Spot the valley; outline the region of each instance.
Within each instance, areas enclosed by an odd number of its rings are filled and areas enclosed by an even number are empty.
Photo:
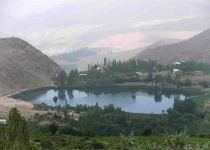
[[[210,0],[38,0],[0,0],[0,150],[210,150],[210,144],[210,25]]]

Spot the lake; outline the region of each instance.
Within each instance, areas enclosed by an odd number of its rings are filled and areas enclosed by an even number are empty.
[[[173,106],[174,99],[178,99],[183,100],[192,97],[193,95],[186,93],[170,91],[158,90],[151,90],[131,88],[113,88],[95,88],[73,89],[53,89],[34,91],[29,92],[19,95],[18,98],[22,100],[29,101],[35,103],[45,103],[48,105],[55,106],[53,99],[54,95],[58,97],[57,105],[66,106],[64,105],[68,104],[72,106],[75,106],[79,104],[95,105],[97,103],[101,106],[112,104],[116,107],[120,107],[124,111],[134,113],[138,113],[151,114],[149,113],[157,114],[161,114],[163,109],[165,110]]]

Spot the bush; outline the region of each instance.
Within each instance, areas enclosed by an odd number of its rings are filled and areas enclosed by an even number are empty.
[[[152,130],[150,129],[145,129],[142,133],[143,136],[148,136],[152,134]]]
[[[93,149],[104,149],[105,147],[103,143],[99,142],[94,140],[94,142],[93,140],[90,144]]]
[[[89,130],[85,130],[83,134],[84,136],[93,137],[95,136],[93,132],[94,131]]]
[[[199,83],[203,88],[209,88],[209,82],[205,81],[203,81]]]

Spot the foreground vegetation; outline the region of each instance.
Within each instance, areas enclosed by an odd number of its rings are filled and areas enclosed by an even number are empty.
[[[58,113],[50,113],[42,115],[37,113],[33,118],[29,119],[30,131],[39,130],[44,133],[50,133],[46,129],[48,125],[41,125],[39,124],[47,120],[51,122],[55,122],[61,125],[57,131],[62,134],[67,134],[81,136],[118,136],[121,134],[127,135],[133,132],[135,136],[150,135],[156,135],[163,134],[167,132],[172,133],[181,132],[187,127],[190,133],[194,133],[202,131],[209,131],[209,128],[200,128],[197,126],[201,123],[205,122],[205,113],[200,112],[197,108],[196,103],[189,99],[182,101],[175,98],[173,107],[168,109],[165,111],[163,110],[161,115],[157,115],[151,114],[146,115],[136,114],[136,115],[129,113],[123,112],[120,108],[116,108],[111,104],[107,106],[101,107],[97,104],[93,106],[81,105],[77,105],[74,109],[68,105],[64,107],[56,106],[57,107],[49,106],[42,104],[37,104],[34,109],[43,110],[54,110]],[[74,115],[79,114],[80,116],[78,120],[74,120]],[[158,98],[158,94],[156,100],[160,100]]]
[[[66,150],[90,150],[94,149],[115,150],[189,150],[193,149],[198,150],[207,150],[210,148],[208,135],[199,134],[201,135],[187,135],[184,133],[170,135],[168,134],[156,136],[138,136],[138,137],[130,135],[128,136],[122,136],[124,135],[112,137],[111,136],[107,137],[94,137],[82,136],[80,137],[76,136],[62,135],[58,135],[52,136],[48,134],[37,134],[31,133],[31,140],[34,144],[39,145],[40,149]]]
[[[210,149],[209,139],[210,137],[210,113],[207,107],[204,107],[204,102],[210,98],[210,94],[189,98],[183,101],[179,100],[179,96],[174,95],[174,102],[173,107],[162,111],[162,114],[155,115],[151,114],[144,115],[142,114],[133,114],[124,112],[119,108],[115,108],[111,103],[107,106],[101,107],[97,104],[93,106],[82,105],[78,105],[74,108],[68,105],[62,107],[57,104],[58,97],[64,99],[62,90],[60,90],[57,97],[54,97],[55,106],[49,106],[44,103],[35,105],[34,109],[48,111],[46,115],[37,113],[26,121],[18,112],[15,108],[11,109],[6,125],[0,125],[0,150],[21,150],[29,149],[40,150],[44,149],[48,150],[95,149],[122,150],[199,150],[206,150]],[[112,85],[115,83],[133,82],[138,81],[159,85],[173,84],[173,86],[180,87],[190,86],[194,84],[189,79],[181,80],[181,74],[177,74],[173,75],[169,73],[167,76],[161,77],[157,75],[154,78],[152,72],[168,70],[173,70],[175,66],[170,65],[163,66],[154,61],[140,61],[130,60],[126,62],[108,61],[105,58],[104,62],[103,71],[98,71],[99,65],[89,66],[89,70],[80,73],[87,74],[86,78],[80,79],[78,70],[73,70],[67,75],[63,70],[55,80],[55,83],[63,87],[68,86],[75,86],[75,84],[98,85],[107,84]],[[210,66],[207,64],[190,62],[186,62],[178,67],[187,73],[199,69],[206,73],[210,73]],[[121,74],[122,71],[127,73],[140,70],[148,73],[146,77],[142,79],[135,75],[130,78]],[[156,102],[162,101],[162,93],[155,91],[154,98]],[[198,83],[206,90],[209,86],[209,81]],[[66,91],[70,97],[73,97],[72,90]],[[76,121],[74,115],[79,115]],[[15,95],[17,99],[21,94]],[[87,92],[91,92],[87,89],[83,89]]]
[[[57,133],[53,132],[57,130],[55,123],[49,124],[46,130],[52,133],[43,133],[38,130],[32,132],[28,132],[27,126],[24,118],[21,117],[17,109],[13,108],[10,112],[8,120],[6,125],[0,124],[0,150],[90,150],[94,149],[115,150],[192,150],[207,150],[210,148],[209,137],[210,139],[210,134],[188,134],[184,131],[177,134],[168,134],[168,133],[160,135],[140,136],[134,136],[131,131],[131,135],[125,136],[121,134],[118,136],[108,136],[110,137],[102,136],[94,136],[90,134],[86,135],[75,136]]]
[[[195,97],[181,101],[175,96],[173,107],[168,109],[161,114],[157,115],[151,114],[146,115],[140,114],[134,114],[123,112],[120,108],[116,108],[111,104],[102,108],[97,105],[92,106],[82,105],[78,105],[74,108],[67,105],[65,107],[55,106],[55,107],[44,104],[37,104],[34,109],[41,110],[53,110],[57,113],[51,113],[50,111],[46,114],[36,114],[27,121],[27,125],[16,109],[12,109],[11,111],[6,125],[0,125],[0,143],[1,147],[0,150],[6,150],[7,143],[13,147],[13,149],[17,149],[52,150],[91,149],[125,150],[189,150],[193,149],[198,150],[206,150],[210,148],[209,145],[210,131],[209,127],[210,123],[209,121],[210,117],[208,108],[204,112],[203,107],[204,101],[210,99],[210,94],[205,94],[205,95]],[[5,142],[5,139],[10,135],[16,139]],[[74,114],[80,114],[79,120],[74,120]],[[53,99],[56,105],[56,96]],[[17,130],[13,130],[15,124]],[[15,132],[20,131],[20,129],[23,131],[13,134]],[[26,143],[24,144],[17,144],[19,143]],[[70,114],[72,111],[75,113]]]

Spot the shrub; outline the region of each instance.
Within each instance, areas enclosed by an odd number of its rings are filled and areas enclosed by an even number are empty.
[[[103,143],[99,142],[94,140],[95,141],[90,142],[92,143],[90,144],[93,149],[104,149],[105,147]]]

